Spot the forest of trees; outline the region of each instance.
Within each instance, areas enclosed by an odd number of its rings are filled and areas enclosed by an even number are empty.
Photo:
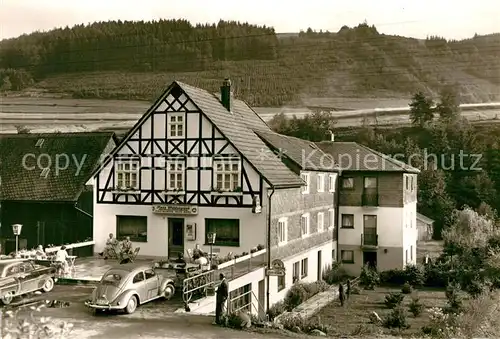
[[[483,214],[496,214],[494,209],[500,205],[500,128],[472,126],[466,119],[461,117],[456,101],[457,94],[450,88],[444,90],[436,106],[431,99],[420,93],[415,94],[410,104],[413,123],[412,128],[390,129],[378,129],[368,126],[336,134],[336,140],[358,142],[386,154],[405,154],[407,162],[421,170],[418,179],[418,211],[435,220],[435,236],[440,237],[442,230],[449,226],[453,210],[468,206]],[[285,119],[284,115],[277,115],[269,124],[277,132],[314,141],[324,140],[328,138],[328,130],[333,129],[334,125],[329,114],[319,112],[304,118]]]
[[[0,42],[0,90],[19,90],[24,87],[35,86],[52,91],[72,93],[77,97],[137,99],[153,100],[164,85],[175,78],[212,91],[217,90],[222,77],[230,76],[238,87],[238,95],[253,105],[270,106],[300,103],[301,96],[350,96],[400,94],[407,96],[419,91],[435,97],[444,83],[457,83],[463,102],[481,102],[499,99],[500,35],[479,36],[461,41],[448,41],[439,37],[429,37],[426,41],[380,34],[375,27],[364,23],[352,28],[345,26],[336,33],[308,30],[295,35],[280,36],[270,27],[261,27],[244,23],[221,21],[216,24],[194,25],[185,20],[160,20],[152,22],[111,21],[35,33]],[[160,76],[155,82],[151,79],[156,75]],[[16,72],[24,72],[22,77]],[[135,75],[127,79],[127,74]]]

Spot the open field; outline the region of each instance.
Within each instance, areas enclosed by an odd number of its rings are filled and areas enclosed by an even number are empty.
[[[360,294],[356,295],[351,295],[350,299],[342,308],[337,300],[317,312],[313,317],[318,317],[323,324],[328,324],[334,329],[334,333],[328,333],[334,337],[345,336],[365,336],[369,337],[372,333],[374,338],[376,333],[392,334],[391,330],[370,323],[369,316],[372,311],[376,312],[382,320],[390,313],[390,309],[385,306],[384,301],[386,295],[392,292],[401,292],[400,289],[382,287],[378,287],[374,290],[361,290]],[[409,329],[403,331],[400,335],[408,337],[421,334],[421,327],[429,323],[429,314],[427,309],[434,307],[443,307],[446,303],[446,299],[444,291],[440,290],[423,289],[414,291],[413,296],[418,296],[421,302],[424,306],[424,311],[419,317],[415,317],[409,313],[407,318],[410,325]],[[403,303],[406,309],[411,300],[411,295],[406,295]]]
[[[0,102],[0,133],[16,133],[16,126],[23,126],[34,132],[112,130],[118,133],[123,133],[130,129],[151,105],[148,101],[116,100],[82,99],[35,97],[1,97]],[[368,98],[364,99],[346,98],[316,98],[316,106],[327,105],[332,112],[332,117],[337,121],[336,128],[359,126],[368,123],[374,125],[408,125],[410,121],[407,113],[392,112],[374,112],[373,107],[384,109],[398,105],[402,105],[402,100]],[[462,115],[475,123],[495,123],[500,122],[500,108],[495,107],[491,109],[463,110]],[[312,112],[312,108],[296,108],[284,107],[280,108],[266,107],[256,107],[255,110],[264,120],[269,121],[274,115],[282,112],[288,116],[302,117]],[[342,107],[343,111],[336,111],[330,107]],[[365,110],[370,113],[359,113]],[[313,98],[309,104],[315,103]]]

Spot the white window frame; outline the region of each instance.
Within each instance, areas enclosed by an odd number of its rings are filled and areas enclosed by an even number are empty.
[[[303,238],[308,237],[310,234],[310,214],[308,213],[306,213],[301,216],[301,222],[300,226],[301,236]]]
[[[278,220],[277,234],[278,240],[278,246],[281,246],[287,243],[288,237],[288,219],[285,217],[283,217]]]
[[[330,174],[329,177],[329,192],[335,192],[336,187],[335,186],[335,177],[337,176]]]
[[[352,264],[354,263],[355,259],[354,255],[354,251],[352,250],[341,250],[340,259],[341,263]],[[352,260],[348,260],[344,259],[344,254],[346,254],[348,253],[352,255]]]
[[[241,158],[213,157],[213,170],[214,174],[213,183],[213,189],[217,191],[228,192],[233,192],[239,187],[241,191],[241,174],[242,170],[241,165]],[[235,165],[237,166],[236,171],[232,168],[228,170],[225,168],[228,164],[231,168]],[[229,175],[229,181],[225,180],[227,175]],[[219,178],[219,174],[222,180],[218,180]],[[219,187],[221,182],[223,187]],[[219,165],[223,167],[219,169]]]
[[[115,159],[115,189],[120,190],[139,190],[139,185],[140,159],[136,158],[132,158],[128,159]],[[123,178],[120,181],[120,176]],[[128,180],[126,179],[128,175]]]
[[[301,173],[301,179],[305,181],[306,183],[302,190],[302,194],[309,194],[310,192],[310,173]]]
[[[329,225],[328,229],[333,229],[335,226],[335,209],[329,209],[328,213]]]
[[[318,212],[317,217],[317,223],[318,233],[323,232],[325,230],[324,223],[324,212]]]
[[[171,159],[167,161],[167,181],[166,179],[167,188],[166,186],[167,191],[185,191],[185,163],[184,159]],[[172,174],[176,176],[174,185],[173,185],[170,177]],[[177,184],[180,178],[180,185],[175,185],[176,182]],[[174,169],[170,168],[173,166],[177,168]],[[177,167],[180,165],[180,168]]]
[[[318,174],[317,177],[317,192],[321,192],[319,193],[325,192],[325,175],[323,174]]]
[[[167,135],[169,139],[175,139],[184,138],[186,133],[185,113],[179,112],[168,112],[167,115]],[[175,131],[173,134],[172,131],[172,127],[175,127]],[[173,122],[172,119],[176,119]]]
[[[300,278],[301,280],[305,278],[307,278],[308,274],[308,258],[305,258],[300,261]]]

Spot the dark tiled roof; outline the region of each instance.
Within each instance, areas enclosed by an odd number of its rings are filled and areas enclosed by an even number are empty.
[[[2,200],[23,201],[76,201],[93,171],[97,167],[108,144],[113,139],[113,132],[103,133],[67,133],[0,135],[0,192]],[[46,177],[42,176],[42,167],[46,167],[50,160],[52,166]],[[57,172],[55,168],[56,159],[58,157],[61,169]],[[39,139],[44,139],[41,147],[35,146]],[[66,160],[69,160],[67,168],[63,169],[66,165]],[[39,158],[40,166],[36,165]]]
[[[296,165],[305,170],[335,171],[339,170],[332,157],[321,150],[315,143],[305,140],[289,136],[282,135],[271,131],[256,131],[257,134],[271,147],[280,155],[293,161]]]
[[[398,172],[419,173],[419,170],[398,160],[362,145],[354,142],[338,142],[324,141],[316,143],[323,151],[331,155],[344,171],[368,171],[381,172],[385,171],[390,172]]]
[[[270,151],[266,145],[252,130],[248,125],[259,124],[255,127],[264,129],[267,125],[262,120],[256,116],[255,112],[251,109],[244,102],[233,99],[232,113],[225,109],[218,98],[209,92],[180,82],[176,82],[188,96],[214,124],[218,127],[225,136],[260,173],[266,180],[274,186],[299,186],[303,185],[302,179],[285,166],[286,165],[276,157],[270,156]]]

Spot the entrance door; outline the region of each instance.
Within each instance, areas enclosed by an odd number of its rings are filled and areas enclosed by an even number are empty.
[[[317,252],[317,281],[322,280],[322,252],[321,250]]]
[[[364,264],[368,264],[368,266],[374,269],[378,268],[377,267],[377,252],[373,251],[366,251],[364,252],[363,253],[363,260]]]
[[[168,244],[168,254],[169,258],[177,258],[179,253],[184,254],[184,219],[174,218],[168,218],[168,235],[169,239]]]
[[[265,289],[266,284],[264,279],[262,279],[258,284],[258,299],[259,315],[261,319],[265,319],[266,314],[265,309],[265,298],[266,294]]]

